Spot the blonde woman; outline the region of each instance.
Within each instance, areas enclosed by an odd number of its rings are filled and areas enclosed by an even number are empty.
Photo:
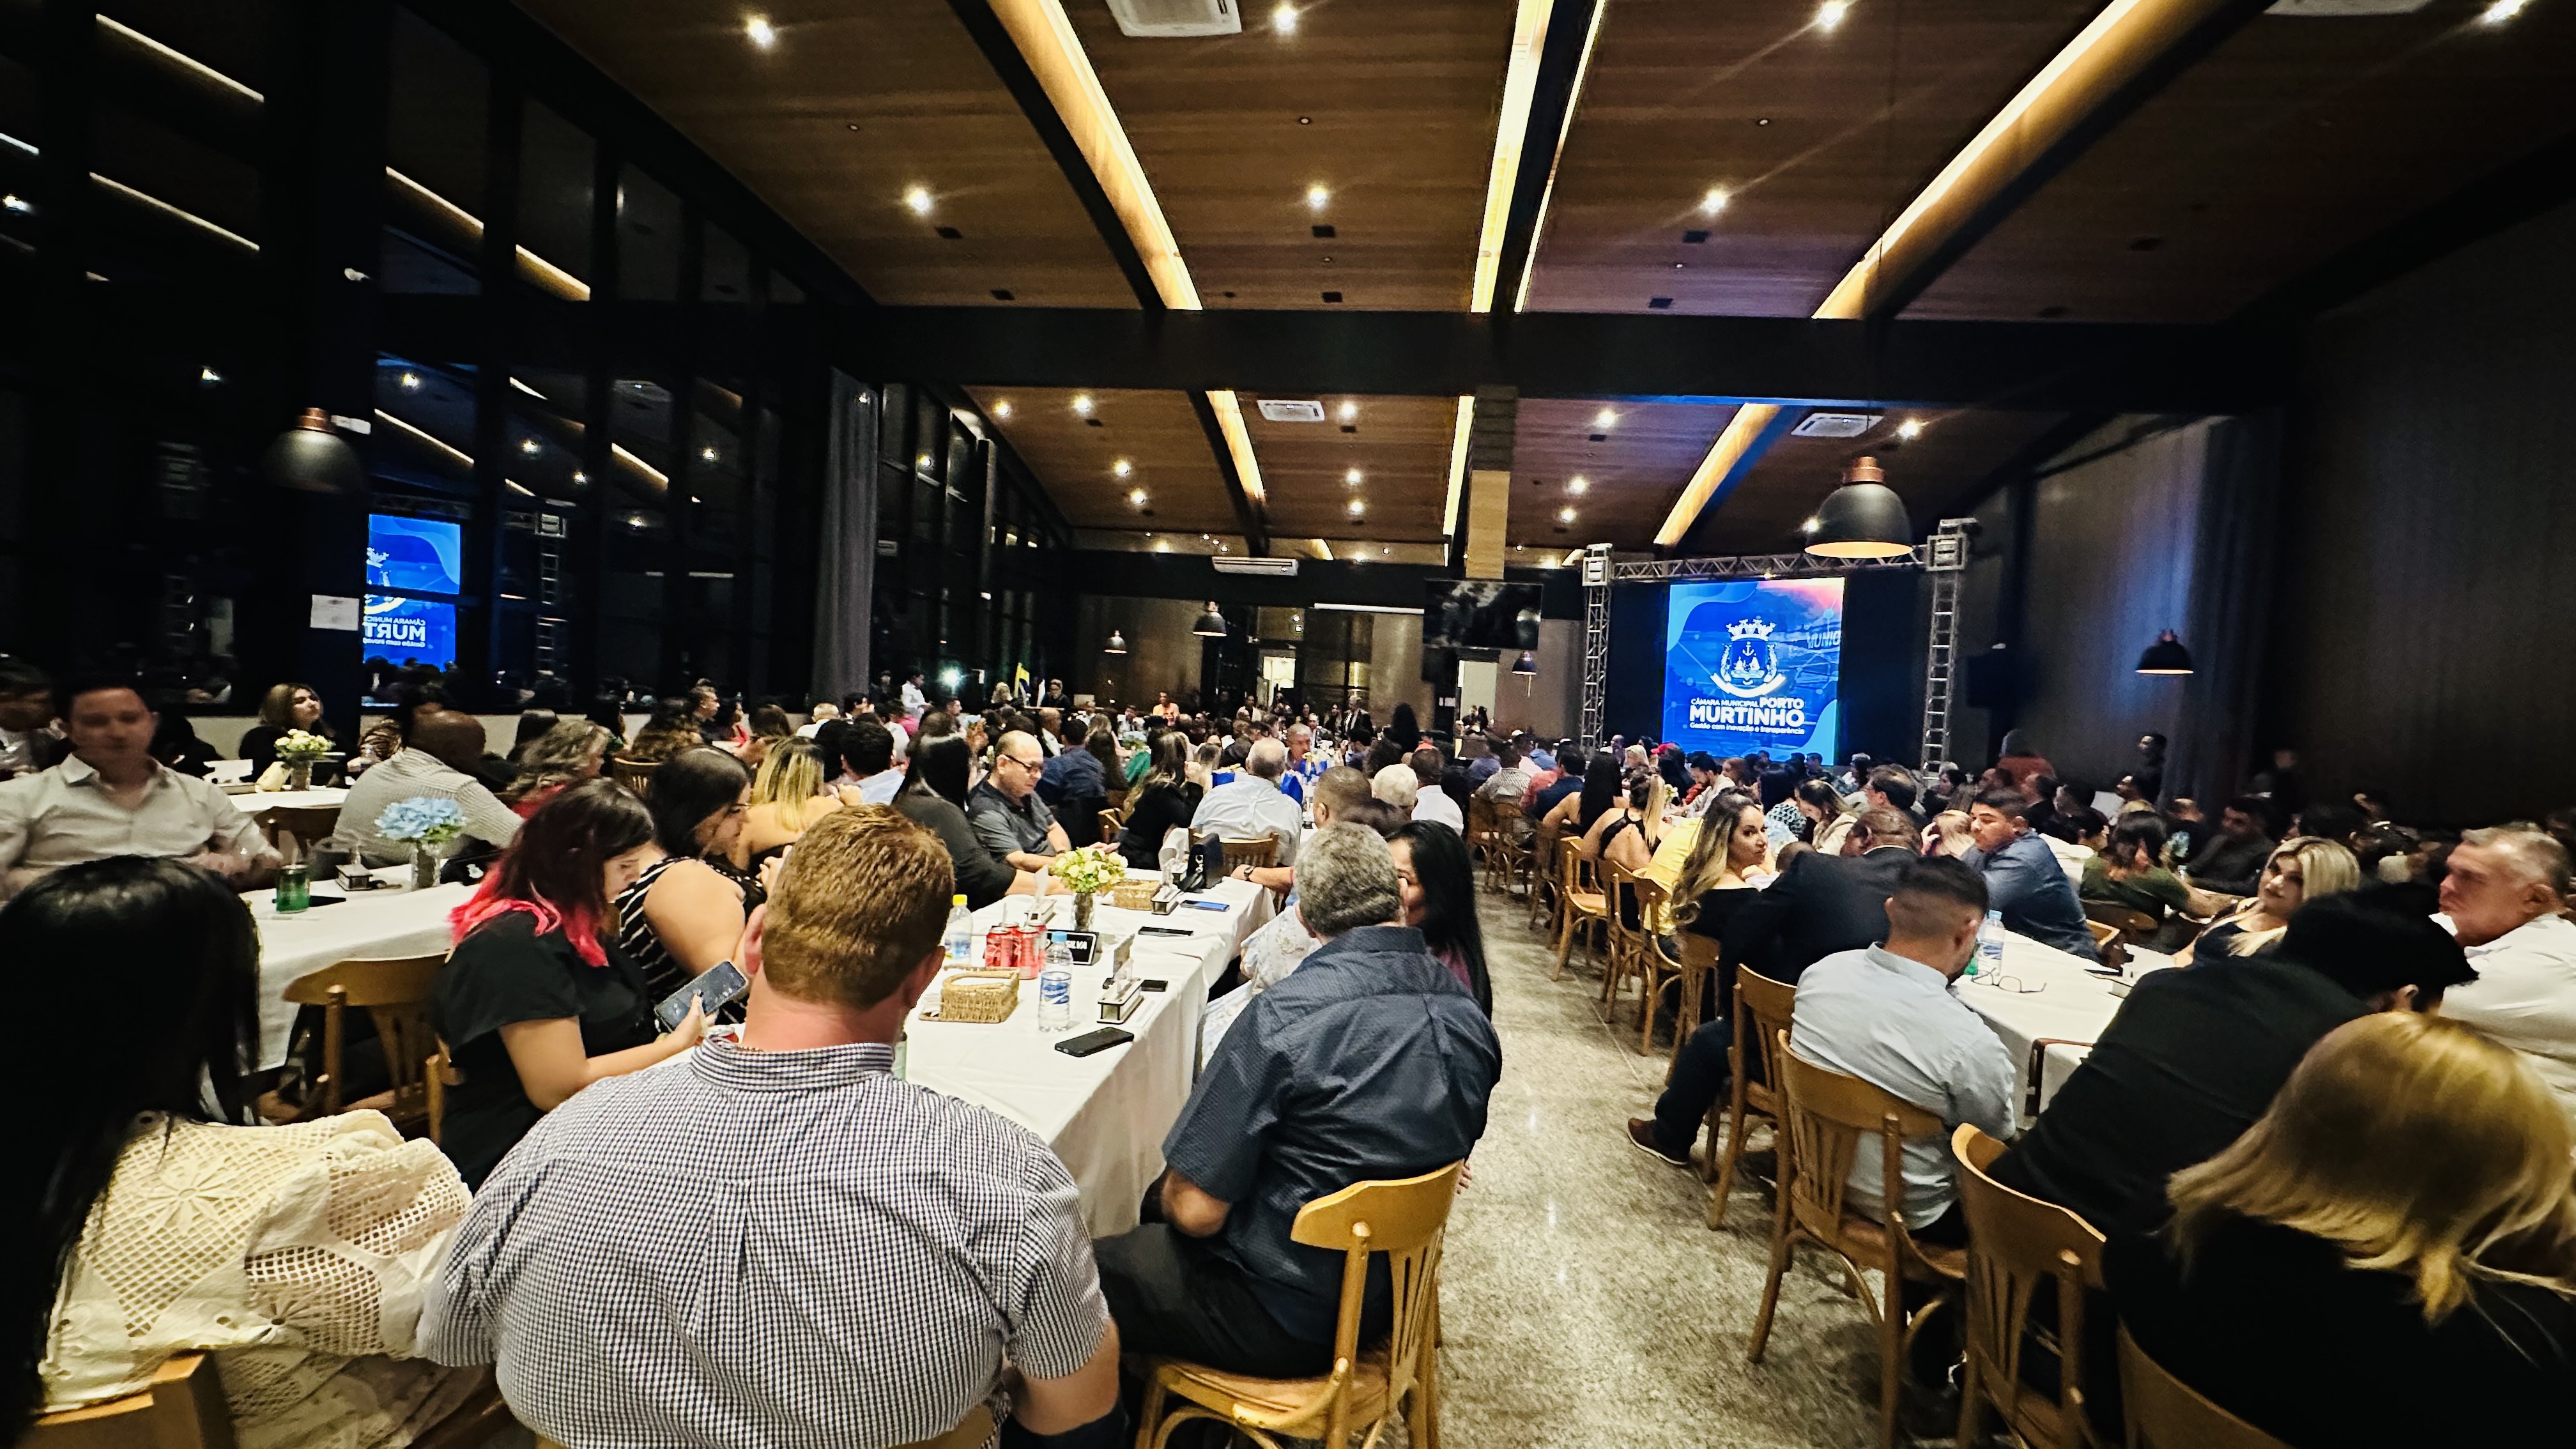
[[[2357,859],[2342,843],[2303,835],[2281,842],[2266,860],[2254,897],[2211,925],[2174,958],[2179,965],[2256,955],[2273,949],[2287,927],[2290,915],[2307,901],[2358,889],[2362,879]],[[2205,893],[2193,891],[2195,906],[2205,899]]]
[[[2402,1010],[2368,1015],[2339,1027],[2310,1050],[2259,1120],[2216,1158],[2174,1174],[2168,1190],[2175,1217],[2160,1236],[2115,1239],[2105,1253],[2104,1276],[2121,1320],[2148,1357],[2229,1411],[2288,1444],[2345,1447],[2556,1443],[2576,1387],[2576,1201],[2569,1165],[2576,1138],[2558,1102],[2518,1054],[2461,1023]]]
[[[1714,796],[1698,830],[1698,836],[1669,888],[1674,920],[1680,926],[1714,938],[1732,912],[1773,878],[1765,813],[1756,800],[1737,791],[1723,789]]]
[[[856,788],[828,789],[820,750],[811,740],[782,736],[772,742],[754,780],[744,824],[734,860],[738,868],[754,869],[798,839],[812,823],[845,806],[861,803]]]

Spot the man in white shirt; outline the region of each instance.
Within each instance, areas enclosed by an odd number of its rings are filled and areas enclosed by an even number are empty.
[[[2552,836],[2530,830],[2486,829],[2468,831],[2453,852],[2438,895],[2441,909],[2479,979],[2444,993],[2441,1014],[2469,1023],[2523,1054],[2572,1115],[2576,1115],[2576,925],[2565,916],[2569,857]]]
[[[1931,857],[1906,863],[1885,906],[1889,927],[1885,943],[1818,959],[1799,976],[1790,1046],[1801,1059],[1860,1078],[1940,1118],[1946,1130],[1966,1121],[2001,1139],[2017,1128],[2012,1056],[1989,1026],[1951,991],[1975,950],[1987,903],[1986,886],[1976,873],[1954,859]],[[1909,1232],[1926,1242],[1964,1244],[1965,1232],[1946,1132],[1904,1143],[1900,1209]],[[1856,1156],[1847,1198],[1858,1211],[1885,1219],[1881,1159],[1872,1142]]]
[[[1462,807],[1442,788],[1443,762],[1437,750],[1427,747],[1414,753],[1409,764],[1418,785],[1411,816],[1413,820],[1444,824],[1463,837],[1466,828]]]
[[[0,654],[0,780],[41,771],[58,763],[66,748],[56,718],[53,681],[40,669],[23,661]]]
[[[901,700],[906,720],[917,720],[927,707],[927,699],[922,687],[923,675],[917,671],[907,678],[901,689]]]
[[[1298,803],[1283,793],[1277,784],[1285,769],[1287,750],[1276,740],[1264,739],[1253,743],[1244,765],[1232,781],[1210,790],[1193,815],[1192,831],[1217,830],[1223,838],[1243,840],[1267,834],[1279,839],[1276,866],[1292,867],[1303,828],[1303,813]]]
[[[338,833],[355,843],[365,863],[372,865],[397,864],[409,858],[410,844],[385,838],[376,827],[387,806],[420,796],[452,800],[465,816],[464,834],[443,852],[454,856],[468,837],[501,848],[513,841],[521,820],[470,772],[481,757],[486,738],[483,724],[473,716],[446,710],[424,709],[417,715],[406,748],[358,778],[343,801]]]

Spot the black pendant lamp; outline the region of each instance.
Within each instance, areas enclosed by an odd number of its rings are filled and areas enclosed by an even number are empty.
[[[1218,638],[1225,637],[1229,631],[1227,623],[1212,600],[1193,626],[1193,633],[1199,637]]]
[[[2194,665],[2187,649],[2179,641],[2175,632],[2169,629],[2161,632],[2157,640],[2142,652],[2136,668],[2137,674],[2182,676],[2194,673]]]
[[[1511,672],[1516,675],[1533,675],[1539,671],[1534,651],[1524,650],[1519,652],[1512,666]]]
[[[305,409],[296,426],[278,436],[260,456],[259,475],[277,487],[324,494],[347,494],[360,492],[364,485],[364,468],[355,449],[334,431],[328,414],[320,408]]]
[[[1861,457],[1849,464],[1843,484],[1826,498],[1809,524],[1805,553],[1830,558],[1888,558],[1913,552],[1913,530],[1902,499],[1884,484],[1884,473],[1872,457]]]
[[[1104,654],[1121,655],[1128,653],[1127,645],[1118,629],[1114,628],[1104,647]]]

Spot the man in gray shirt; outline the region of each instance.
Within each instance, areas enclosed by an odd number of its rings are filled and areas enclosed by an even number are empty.
[[[969,820],[988,852],[1018,869],[1044,871],[1054,856],[1070,848],[1068,836],[1035,790],[1046,762],[1036,737],[1018,730],[1004,733],[997,743],[993,772],[968,794],[967,809]]]
[[[273,881],[279,861],[249,816],[214,784],[169,770],[148,753],[158,718],[129,681],[76,683],[65,692],[62,710],[72,754],[54,767],[0,783],[0,898],[9,897],[43,874],[61,866],[123,854],[173,858],[209,870],[240,891]]]

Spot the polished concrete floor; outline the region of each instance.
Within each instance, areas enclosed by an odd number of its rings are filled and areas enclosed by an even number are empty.
[[[1804,1254],[1786,1285],[1763,1365],[1747,1364],[1744,1353],[1763,1287],[1771,1197],[1767,1184],[1738,1181],[1728,1232],[1706,1227],[1708,1190],[1698,1173],[1663,1165],[1624,1140],[1624,1121],[1648,1114],[1662,1086],[1669,1048],[1639,1056],[1632,996],[1606,1024],[1598,1006],[1599,981],[1578,950],[1562,982],[1547,979],[1553,953],[1524,924],[1525,912],[1487,895],[1482,918],[1505,1062],[1486,1131],[1450,1225],[1443,1276],[1443,1439],[1458,1446],[1620,1446],[1624,1449],[1747,1446],[1841,1449],[1873,1443],[1878,1362],[1866,1318],[1819,1255]]]

